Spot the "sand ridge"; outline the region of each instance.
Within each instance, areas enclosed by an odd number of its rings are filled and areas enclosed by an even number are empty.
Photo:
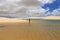
[[[29,21],[25,20],[18,18],[8,18],[0,17],[0,22],[27,22]]]
[[[41,19],[52,20],[60,20],[60,16],[46,16],[48,17],[44,17]]]

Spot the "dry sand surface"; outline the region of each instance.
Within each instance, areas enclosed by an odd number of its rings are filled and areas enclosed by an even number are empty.
[[[4,23],[0,23],[0,40],[60,40],[60,27],[58,26],[51,25],[53,26],[51,26],[39,23],[29,23],[31,24],[27,23],[9,23],[11,24],[6,23],[2,24]]]
[[[7,23],[12,22],[18,22],[22,23],[25,22],[25,23],[29,21],[25,20],[23,20],[19,18],[8,18],[0,17],[0,22],[4,23],[5,22],[9,22]]]
[[[60,16],[46,16],[48,17],[43,17],[43,19],[52,20],[60,20]]]

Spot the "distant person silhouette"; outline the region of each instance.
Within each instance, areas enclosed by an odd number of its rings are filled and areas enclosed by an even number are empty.
[[[29,19],[29,24],[31,21],[31,19]]]

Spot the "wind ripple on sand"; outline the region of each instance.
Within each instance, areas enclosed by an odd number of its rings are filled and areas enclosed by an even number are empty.
[[[42,25],[37,23],[35,24],[36,23],[31,23],[30,25],[27,23],[19,23],[19,25],[17,24],[11,24],[7,25],[5,22],[5,24],[3,24],[7,26],[1,29],[0,30],[1,30],[0,33],[0,40],[60,40],[60,30],[55,30],[55,31],[50,29],[49,30],[47,26],[46,29],[44,25],[44,27],[42,26],[40,26]],[[51,28],[55,28],[55,29],[57,28],[53,27]],[[50,28],[50,27],[49,26],[49,28]],[[59,26],[59,28],[60,28],[60,27]]]

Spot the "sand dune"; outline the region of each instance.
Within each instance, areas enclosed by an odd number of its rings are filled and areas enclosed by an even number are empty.
[[[23,20],[19,18],[6,18],[0,17],[0,22],[29,22],[27,20]]]
[[[52,20],[60,20],[60,16],[50,16],[46,17],[41,18],[43,19]]]

